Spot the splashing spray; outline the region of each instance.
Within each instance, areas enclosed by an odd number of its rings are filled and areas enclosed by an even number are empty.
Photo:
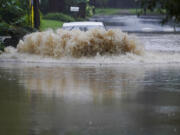
[[[54,32],[54,31],[50,30],[43,32],[38,32],[30,34],[25,36],[23,40],[20,40],[18,46],[17,45],[18,52],[23,53],[35,54],[45,56],[49,56],[57,58],[68,56],[79,58],[84,56],[86,57],[90,57],[98,55],[119,55],[129,53],[139,55],[143,54],[144,50],[143,46],[138,40],[135,36],[132,36],[122,32],[123,31],[117,30],[110,30],[106,31],[101,29],[96,29],[90,30],[86,32],[78,30],[67,31],[67,30],[58,29],[58,30]]]

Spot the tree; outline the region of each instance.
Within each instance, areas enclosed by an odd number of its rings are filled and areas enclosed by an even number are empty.
[[[27,12],[28,14],[28,6],[26,7],[24,6],[28,5],[28,1],[20,0],[0,0],[0,36],[10,36],[12,37],[11,40],[8,41],[4,44],[9,45],[9,44],[15,46],[16,46],[19,41],[19,39],[32,30],[29,26]]]
[[[96,6],[101,7],[106,7],[109,0],[96,0],[96,4],[95,2]]]
[[[165,10],[166,12],[166,17],[164,21],[165,22],[169,21],[170,20],[174,20],[176,22],[180,22],[180,0],[140,0],[141,7],[145,9],[150,9],[152,12],[154,9],[158,9],[160,11]]]
[[[79,6],[80,8],[79,16],[84,18],[86,15],[86,5],[88,4],[89,0],[48,0],[48,3],[49,7],[48,11],[53,12],[62,12],[69,13],[70,11],[70,7],[73,6]]]
[[[66,10],[66,5],[65,1],[67,0],[48,0],[48,4],[47,2],[48,5],[46,6],[50,7],[48,9],[49,12],[61,12]]]
[[[41,12],[45,14],[48,12],[48,6],[49,8],[48,1],[49,0],[41,0],[40,5]]]

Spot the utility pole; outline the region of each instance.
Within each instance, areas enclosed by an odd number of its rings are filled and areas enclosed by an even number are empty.
[[[40,25],[40,20],[39,5],[39,0],[29,0],[30,8],[31,13],[30,14],[30,21],[33,29],[34,28],[39,29]]]

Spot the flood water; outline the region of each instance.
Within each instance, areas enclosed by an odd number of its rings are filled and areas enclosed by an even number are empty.
[[[171,135],[180,135],[180,129],[180,65],[142,65],[96,66],[74,65],[54,65],[48,66],[45,64],[40,67],[36,64],[0,63],[0,83],[1,87],[0,102],[1,109],[0,114],[0,130],[1,134],[12,135],[62,135],[82,135],[86,134],[97,135],[111,134],[116,135],[120,134],[127,135]]]
[[[135,15],[125,15],[127,16],[121,15],[116,15],[112,16],[96,16],[91,18],[90,20],[93,21],[102,21],[106,25],[107,29],[112,28],[116,29],[119,28],[123,30],[123,31],[132,32],[167,32],[172,32],[174,31],[173,24],[169,25],[170,24],[166,24],[162,25],[161,22],[162,18],[163,20],[163,16],[142,16],[138,17]],[[176,26],[176,31],[179,32],[180,32],[180,27]]]
[[[145,49],[144,55],[137,56],[133,54],[114,56],[100,56],[76,58],[62,58],[58,59],[52,58],[48,58],[44,56],[37,56],[30,54],[20,54],[12,50],[0,56],[0,135],[91,135],[180,135],[180,34],[166,33],[135,33],[144,45]]]

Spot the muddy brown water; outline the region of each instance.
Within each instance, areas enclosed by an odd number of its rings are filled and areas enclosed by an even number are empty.
[[[0,104],[1,108],[0,115],[0,134],[5,135],[82,135],[86,134],[95,135],[107,135],[111,134],[116,135],[122,134],[127,135],[180,135],[180,129],[180,65],[176,64],[166,65],[121,65],[117,66],[87,65],[59,65],[35,64],[7,62],[0,64],[0,88],[1,92],[0,97]]]

